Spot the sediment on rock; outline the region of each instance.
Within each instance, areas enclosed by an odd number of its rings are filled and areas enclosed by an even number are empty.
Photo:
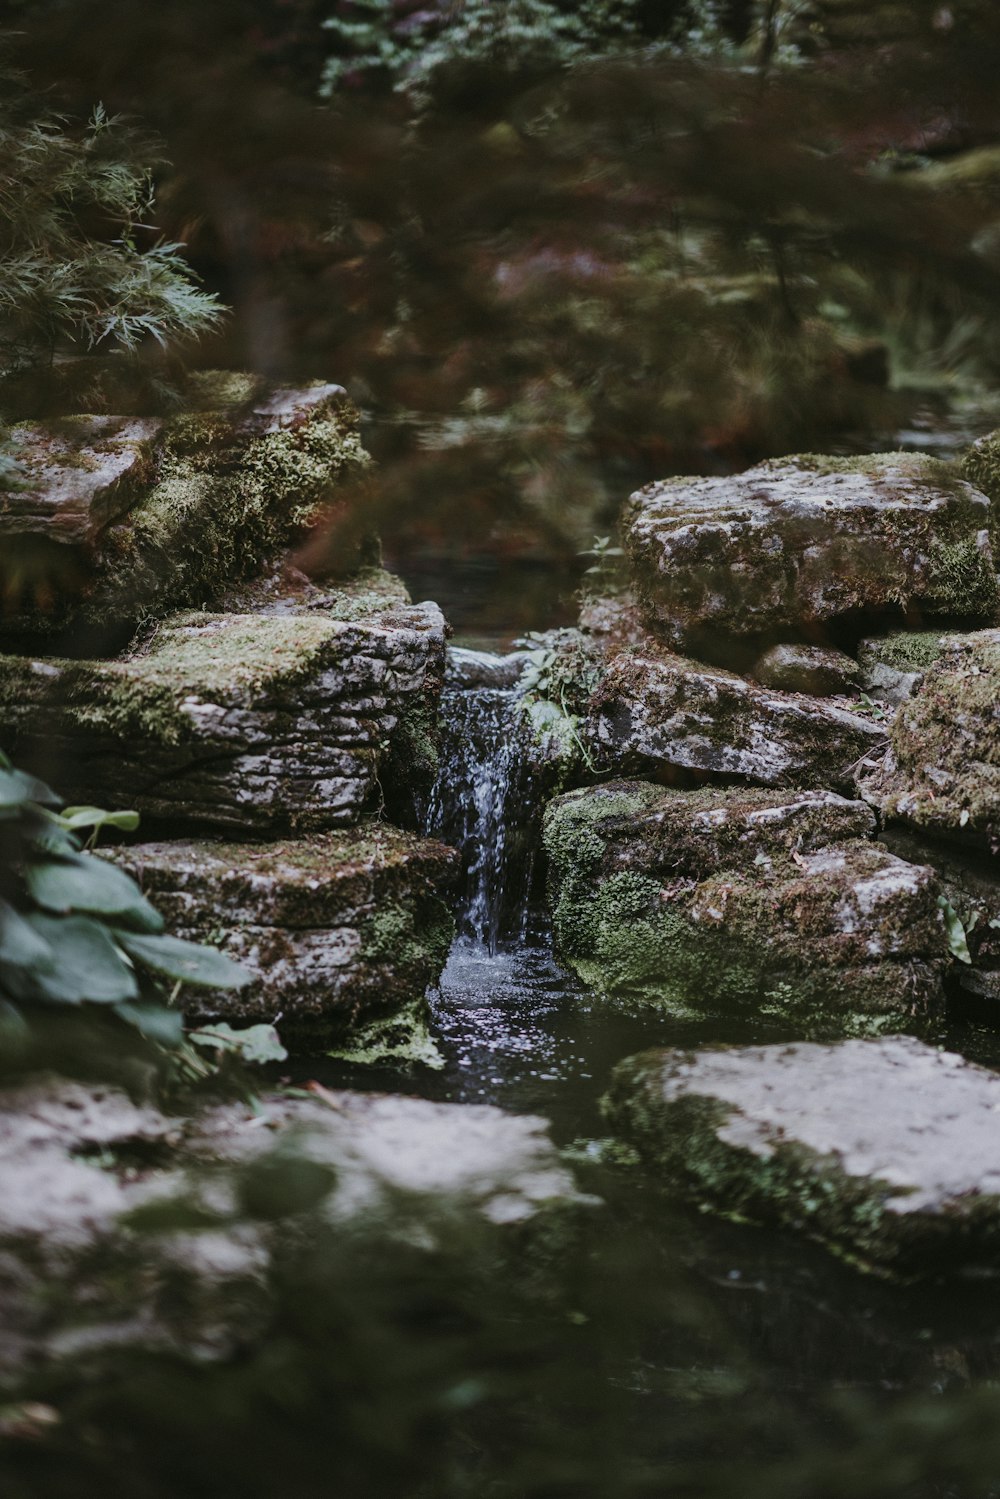
[[[1000,600],[989,538],[990,500],[937,460],[914,454],[877,454],[854,458],[803,455],[766,462],[737,476],[672,480],[650,485],[632,496],[626,508],[622,533],[649,626],[671,647],[715,659],[724,637],[776,639],[846,619],[932,617],[987,622],[994,618]]]
[[[1000,1254],[1000,1181],[996,1145],[996,1119],[1000,1101],[999,1075],[906,1036],[872,1041],[846,1041],[830,1046],[803,1044],[697,1052],[653,1051],[628,1059],[616,1069],[605,1105],[612,1126],[639,1150],[665,1182],[704,1207],[732,1216],[776,1223],[805,1232],[864,1265],[907,1276],[977,1270],[995,1274]]]
[[[1000,630],[941,637],[939,658],[928,666],[912,696],[902,704],[892,725],[889,752],[880,766],[859,778],[860,789],[887,821],[901,821],[929,833],[995,854],[1000,846]]]
[[[256,976],[253,983],[238,991],[189,991],[184,1005],[189,1018],[246,1022],[277,1021],[282,1039],[300,1049],[353,1043],[375,1024],[397,1019],[396,1034],[384,1025],[383,1053],[401,1054],[420,1044],[425,1028],[424,991],[440,977],[455,927],[443,896],[457,874],[457,854],[441,844],[418,838],[383,823],[370,823],[351,830],[272,844],[191,842],[142,843],[120,851],[114,856],[139,882],[175,935],[219,946]]]
[[[443,668],[445,625],[436,605],[392,609],[358,624],[323,615],[179,615],[163,623],[144,652],[109,662],[0,657],[0,693],[6,733],[4,748],[21,762],[52,778],[71,802],[103,802],[113,787],[116,798],[151,818],[197,828],[273,833],[350,825],[379,804],[391,780],[393,744],[433,719]],[[405,757],[408,782],[433,776],[433,742],[429,739],[422,762],[411,750]]]
[[[812,1035],[876,1034],[927,1021],[942,1001],[948,943],[934,870],[899,859],[869,840],[875,825],[868,807],[828,792],[785,793],[715,788],[684,792],[627,780],[571,793],[550,803],[543,825],[556,939],[560,952],[586,982],[616,1001],[658,1006],[678,1016],[732,1009],[794,1021]]]

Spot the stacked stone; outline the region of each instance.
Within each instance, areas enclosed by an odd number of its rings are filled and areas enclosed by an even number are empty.
[[[267,391],[251,376],[194,376],[184,415],[171,417],[73,417],[17,425],[13,438],[30,486],[3,497],[0,518],[6,610],[0,619],[3,750],[54,784],[69,802],[134,807],[159,839],[115,853],[152,894],[176,935],[216,942],[257,975],[254,985],[232,994],[197,994],[200,1018],[282,1019],[282,1035],[296,1043],[411,1050],[422,1047],[423,993],[441,972],[452,926],[440,894],[456,862],[451,851],[381,819],[386,808],[406,823],[434,773],[436,712],[444,665],[445,622],[435,604],[412,606],[401,584],[358,555],[344,559],[345,582],[319,588],[280,562],[367,459],[358,441],[356,414],[337,385]]]
[[[739,476],[651,484],[630,499],[624,521],[628,592],[587,606],[575,650],[590,653],[588,688],[575,702],[590,768],[619,778],[560,796],[548,807],[545,826],[557,942],[579,973],[609,995],[685,1018],[736,1012],[782,1032],[783,1044],[698,1052],[653,1051],[620,1064],[605,1105],[610,1121],[673,1186],[704,1206],[802,1228],[863,1264],[905,1275],[970,1268],[995,1270],[1000,1238],[996,1075],[897,1031],[931,1027],[955,983],[994,1002],[1000,995],[1000,889],[988,862],[1000,849],[1000,639],[995,551],[1000,435],[975,445],[960,473],[935,460],[896,453],[848,460],[806,456],[763,464]]]

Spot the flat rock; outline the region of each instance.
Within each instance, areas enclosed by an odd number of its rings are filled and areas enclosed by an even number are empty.
[[[552,1145],[545,1120],[490,1108],[319,1089],[312,1099],[263,1094],[252,1109],[239,1103],[209,1105],[192,1117],[171,1116],[133,1102],[119,1089],[41,1077],[0,1091],[0,1376],[0,1390],[15,1389],[17,1380],[53,1363],[113,1346],[176,1349],[203,1359],[233,1356],[262,1334],[271,1310],[271,1279],[286,1257],[300,1252],[304,1237],[330,1233],[407,1243],[416,1259],[435,1249],[457,1220],[484,1225],[524,1273],[530,1245],[518,1231],[579,1209],[587,1203]],[[141,1233],[121,1219],[136,1211],[147,1215]]]
[[[319,381],[298,389],[264,389],[256,379],[233,372],[215,372],[193,378],[189,410],[164,419],[82,416],[18,426],[15,434],[34,486],[3,497],[0,513],[0,550],[6,555],[2,578],[5,601],[0,633],[11,639],[45,638],[81,627],[120,632],[181,607],[210,607],[226,588],[258,574],[267,561],[304,537],[329,503],[338,484],[368,461],[357,434],[358,416],[339,386]],[[340,571],[353,571],[364,559],[353,543]]]
[[[189,1016],[238,1022],[277,1021],[282,1038],[291,1044],[353,1045],[399,1056],[428,1052],[423,996],[445,965],[454,925],[440,894],[457,875],[457,854],[441,844],[412,836],[382,822],[355,829],[272,844],[189,842],[142,843],[118,851],[114,857],[137,879],[177,936],[214,943],[254,973],[256,982],[238,991],[186,991],[185,1010]]]
[[[884,751],[887,731],[879,723],[822,699],[766,689],[720,668],[706,666],[649,645],[611,654],[602,669],[599,684],[588,711],[587,730],[598,763],[618,773],[661,774],[690,772],[775,786],[851,786],[856,763]]]
[[[69,417],[45,423],[21,423],[11,430],[11,454],[24,471],[26,488],[0,493],[0,537],[8,548],[28,536],[64,545],[92,544],[103,529],[130,506],[153,473],[154,441],[163,425],[158,419],[94,416]]]
[[[409,782],[434,775],[434,746],[428,740],[422,762],[413,746],[427,740],[443,673],[445,624],[438,607],[426,603],[351,623],[317,611],[312,616],[183,614],[163,623],[144,652],[113,661],[69,661],[50,658],[0,657],[0,701],[4,709],[5,749],[53,778],[69,801],[129,805],[150,816],[189,827],[274,834],[351,825],[380,799],[395,774]],[[394,762],[393,751],[404,743],[407,752]]]
[[[561,954],[589,984],[615,1001],[653,1005],[680,1016],[733,1010],[794,1020],[812,1035],[878,1034],[924,1020],[939,1007],[949,948],[934,870],[906,862],[869,840],[875,824],[866,805],[828,792],[783,793],[753,789],[672,790],[638,781],[622,781],[569,793],[548,805],[544,825],[556,940]]]
[[[889,754],[859,783],[865,796],[877,806],[885,819],[904,823],[994,853],[1000,849],[1000,631],[992,630],[942,638],[940,658],[928,667],[918,688],[901,706],[892,724]]]
[[[751,677],[765,687],[822,697],[851,694],[858,684],[860,673],[858,663],[845,653],[828,647],[791,643],[774,645],[756,660],[750,673]]]
[[[666,644],[700,653],[719,636],[742,637],[794,633],[849,616],[918,614],[986,622],[994,617],[999,598],[989,538],[990,500],[938,460],[911,454],[880,454],[848,459],[805,455],[769,461],[736,476],[674,479],[647,486],[632,496],[625,512],[623,536],[647,619]]]
[[[1000,1270],[1000,1156],[997,1149],[1000,1108],[1000,1075],[904,1036],[829,1045],[802,1044],[700,1052],[654,1051],[627,1060],[616,1069],[606,1104],[612,1123],[675,1186],[698,1203],[730,1215],[780,1223],[807,1233],[864,1264],[900,1274]]]

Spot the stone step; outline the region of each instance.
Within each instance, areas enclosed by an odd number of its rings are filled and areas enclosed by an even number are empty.
[[[393,609],[352,623],[315,610],[307,614],[182,614],[162,623],[145,651],[114,661],[74,661],[0,656],[0,697],[6,752],[52,779],[69,802],[127,805],[150,817],[189,828],[268,834],[352,825],[384,796],[395,748],[407,748],[398,772],[410,783],[426,783],[434,774],[434,745],[428,738],[443,673],[445,624],[435,604]]]
[[[832,1045],[803,1044],[695,1052],[653,1051],[628,1059],[616,1068],[605,1106],[613,1127],[635,1145],[662,1179],[697,1204],[734,1217],[776,1223],[809,1234],[862,1265],[905,1276],[973,1271],[996,1274],[1000,1259],[1000,1075],[906,1036],[848,1041]]]
[[[796,793],[726,788],[680,791],[637,781],[622,781],[569,793],[548,805],[542,836],[549,859],[555,935],[560,952],[585,981],[616,1002],[660,1007],[674,1017],[740,1011],[790,1020],[814,1037],[879,1034],[925,1020],[939,1008],[949,947],[938,881],[931,867],[907,863],[870,839],[875,823],[866,805],[825,791]]]

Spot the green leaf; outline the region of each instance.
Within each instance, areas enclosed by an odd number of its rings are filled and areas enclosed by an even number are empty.
[[[138,812],[130,810],[107,811],[93,806],[75,806],[65,808],[60,815],[60,819],[65,827],[71,830],[87,828],[98,829],[106,826],[125,831],[133,831],[138,828],[140,820]]]
[[[51,964],[53,957],[53,951],[50,945],[29,923],[25,918],[6,902],[0,902],[0,962],[24,969]]]
[[[216,948],[165,935],[148,936],[116,931],[116,938],[133,959],[156,972],[172,979],[200,986],[215,988],[240,988],[253,981],[254,975]]]
[[[20,807],[33,802],[57,807],[61,801],[47,785],[21,770],[0,768],[0,807]]]
[[[142,894],[134,880],[118,867],[94,855],[78,853],[30,865],[25,872],[25,881],[30,894],[45,909],[57,912],[80,911],[124,919],[146,932],[161,932],[163,920]]]
[[[224,1021],[188,1033],[188,1041],[204,1048],[238,1053],[247,1064],[263,1064],[286,1059],[287,1053],[272,1025],[261,1024],[237,1030]]]
[[[183,1043],[184,1037],[183,1018],[180,1012],[167,1006],[126,1003],[115,1005],[115,1011],[119,1017],[134,1027],[147,1039],[166,1048],[175,1049]]]
[[[79,1004],[86,1001],[114,1004],[137,998],[139,991],[133,970],[124,958],[106,928],[86,915],[54,916],[33,913],[23,918],[51,950],[52,956],[47,963],[33,966],[26,974],[35,997],[52,1003]]]
[[[950,952],[958,961],[971,965],[972,959],[967,940],[967,933],[957,913],[945,896],[940,895],[937,903],[943,914],[946,936]]]

